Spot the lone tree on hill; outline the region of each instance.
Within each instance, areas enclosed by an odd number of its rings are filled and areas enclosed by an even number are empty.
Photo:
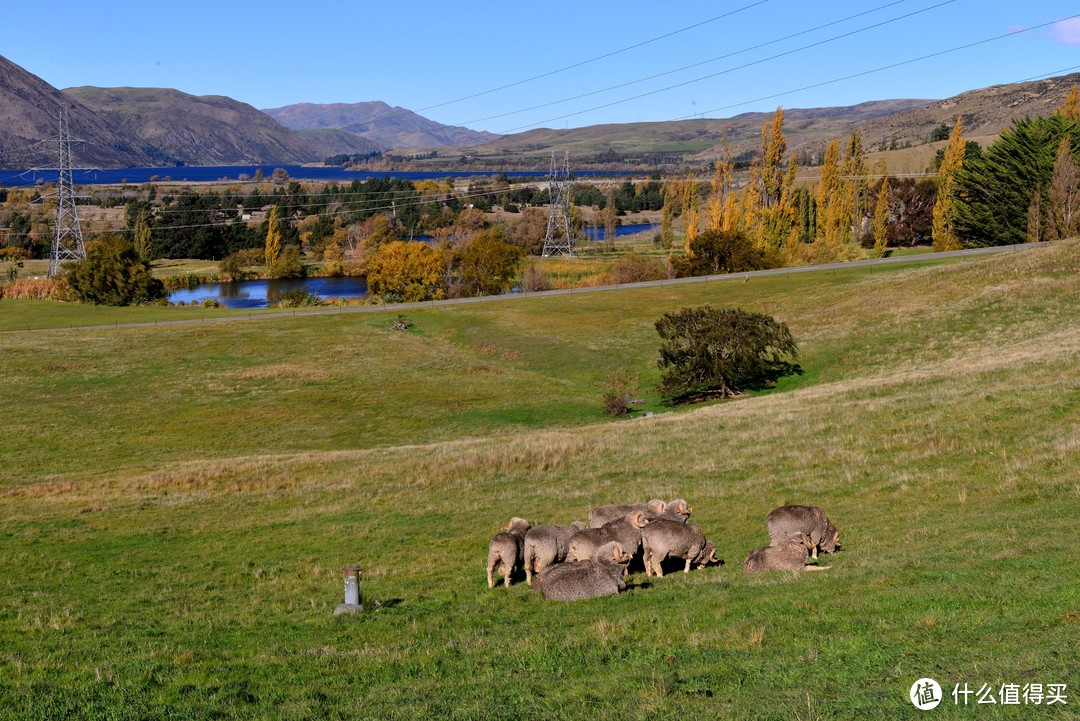
[[[716,309],[706,305],[696,308],[684,308],[674,313],[664,314],[655,324],[662,341],[659,353],[658,365],[663,372],[659,388],[668,403],[688,402],[712,397],[727,398],[739,395],[746,390],[761,388],[773,384],[783,376],[803,373],[801,367],[792,361],[798,358],[797,346],[787,326],[770,316],[737,309]]]

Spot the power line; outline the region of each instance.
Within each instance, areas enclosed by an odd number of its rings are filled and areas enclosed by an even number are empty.
[[[895,68],[971,48],[1045,27],[1067,20],[1080,18],[1080,14],[1016,30],[1003,34],[940,51],[901,61],[876,68],[813,84],[790,90],[703,111],[705,113],[712,113],[719,112],[744,105],[758,102],[812,89]],[[683,120],[690,119],[696,116],[687,116],[673,120]]]
[[[367,120],[359,121],[367,125],[420,113],[473,99],[548,77],[606,59],[697,28],[766,3],[769,0],[759,0],[750,4],[722,14],[664,34],[582,61],[537,75],[466,96],[423,107],[415,111],[405,110],[380,116]]]
[[[517,110],[467,121],[458,124],[468,125],[518,114],[584,98],[656,79],[756,50],[852,20],[909,1],[907,0],[895,0],[872,9],[765,42],[702,61],[663,72],[574,96]]]
[[[527,128],[531,128],[622,104],[707,80],[793,54],[839,40],[942,7],[956,2],[956,0],[944,0],[944,1],[917,11],[876,23],[797,48],[754,61],[696,78],[637,95],[590,108],[507,130],[503,134],[510,134]]]

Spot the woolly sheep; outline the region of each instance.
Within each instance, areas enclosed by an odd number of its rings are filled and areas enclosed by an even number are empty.
[[[543,598],[548,600],[571,601],[618,594],[627,586],[622,577],[631,558],[630,554],[625,552],[619,543],[613,541],[604,544],[599,550],[595,560],[559,564],[548,568],[538,578],[538,585]]]
[[[599,528],[591,528],[580,531],[571,538],[567,555],[567,561],[586,561],[595,558],[599,548],[609,542],[616,541],[632,557],[636,556],[641,542],[641,530],[649,523],[643,512],[636,512],[631,515],[610,522]]]
[[[800,533],[808,536],[812,545],[812,558],[818,558],[818,549],[831,554],[843,547],[838,538],[839,532],[825,514],[821,508],[798,505],[788,505],[773,510],[766,518],[766,525],[771,544],[778,545],[785,540],[797,539]]]
[[[649,521],[665,512],[666,503],[662,500],[654,499],[645,504],[640,503],[625,505],[605,505],[592,509],[588,515],[588,528],[599,528],[610,522],[619,520],[634,513],[643,513]]]
[[[531,586],[533,582],[533,575],[556,563],[563,562],[566,558],[571,538],[578,532],[587,528],[585,523],[578,521],[568,525],[540,525],[532,528],[525,534],[523,556],[527,584]]]
[[[698,525],[667,519],[658,519],[649,523],[641,532],[644,562],[647,575],[663,576],[662,563],[666,558],[679,558],[685,561],[684,572],[689,572],[692,565],[703,569],[708,563],[718,561],[715,557],[716,545],[706,538]]]
[[[806,534],[800,533],[798,539],[790,539],[773,546],[756,548],[748,556],[744,562],[744,572],[748,573],[772,570],[806,571],[827,570],[830,566],[809,566],[805,564],[809,555],[812,541]]]
[[[524,539],[530,527],[528,521],[514,516],[509,523],[504,532],[496,534],[490,542],[487,563],[487,577],[489,589],[494,587],[494,576],[496,572],[503,577],[504,586],[508,587],[510,583],[510,576],[514,569],[520,566],[523,558],[523,551]]]

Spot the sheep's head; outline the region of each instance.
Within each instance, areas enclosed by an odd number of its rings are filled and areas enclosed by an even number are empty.
[[[528,521],[522,518],[517,517],[513,517],[505,528],[506,531],[513,532],[526,533],[530,529],[530,525]]]
[[[587,523],[580,521],[576,521],[569,524],[571,528],[575,529],[575,531],[579,531],[587,529],[588,527]]]
[[[719,559],[716,558],[716,548],[715,543],[707,539],[702,550],[697,556],[694,561],[698,568],[703,568],[711,563],[717,563]]]
[[[653,499],[646,504],[650,512],[657,515],[664,513],[667,504],[663,500]]]
[[[667,504],[667,510],[685,518],[689,517],[692,511],[692,508],[688,506],[685,500],[681,499],[676,499]]]
[[[820,544],[822,550],[828,553],[834,553],[842,548],[842,544],[838,540],[839,531],[829,522],[827,525],[826,532]]]
[[[649,522],[644,513],[638,512],[632,515],[631,519],[634,525],[638,528],[644,528]]]
[[[625,552],[620,544],[616,542],[612,542],[610,545],[612,546],[611,550],[613,562],[620,565],[629,563],[632,557],[631,554]]]

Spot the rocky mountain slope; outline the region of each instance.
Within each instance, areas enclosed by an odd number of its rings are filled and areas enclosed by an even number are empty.
[[[189,165],[225,165],[243,163],[301,164],[320,160],[324,157],[316,147],[251,106],[224,96],[194,96],[172,89],[150,88],[111,88],[80,87],[65,89],[65,94],[76,99],[109,123],[129,142],[139,148],[154,148],[157,155],[155,165],[168,165],[178,162]]]
[[[39,142],[58,135],[59,114],[62,108],[66,110],[70,134],[84,142],[73,144],[73,152],[79,164],[98,167],[126,167],[152,164],[150,155],[124,141],[116,127],[79,102],[0,55],[0,168],[26,168],[56,164],[57,150],[56,144]]]

